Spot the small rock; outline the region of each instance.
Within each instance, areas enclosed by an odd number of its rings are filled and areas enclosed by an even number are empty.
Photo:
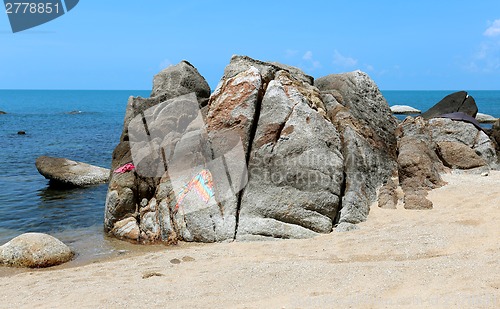
[[[356,230],[360,229],[358,228],[360,227],[355,224],[350,223],[346,222],[342,222],[337,225],[336,230],[338,232],[348,232]]]
[[[165,275],[157,272],[149,272],[144,274],[143,273],[142,279],[147,279],[153,277],[161,277]]]
[[[74,110],[67,113],[67,114],[71,115],[82,114],[82,111],[76,110]]]
[[[49,235],[40,233],[25,233],[13,239],[4,245],[0,247],[0,265],[3,264],[9,266],[33,268],[43,268],[57,265],[65,263],[71,260],[74,255],[70,248],[57,239]]]
[[[395,105],[390,107],[393,114],[414,115],[412,114],[421,114],[421,110],[419,110],[410,106],[404,105]]]
[[[422,191],[423,192],[415,192],[415,194],[408,195],[405,195],[404,204],[404,208],[410,210],[424,210],[433,209],[433,203],[429,200],[426,197],[427,193]]]
[[[497,118],[493,117],[493,116],[481,113],[478,113],[475,118],[480,123],[495,123],[497,120]]]
[[[0,110],[0,115],[8,114],[6,112]]]
[[[186,262],[190,262],[195,261],[195,259],[189,256],[186,256],[182,258],[182,261]]]
[[[175,264],[180,264],[181,262],[181,260],[177,259],[174,259],[170,260],[170,263]]]
[[[26,135],[26,131],[21,131],[23,130],[19,131],[16,133],[19,135]]]
[[[482,177],[486,177],[490,175],[489,174],[488,172],[485,172],[481,174]]]
[[[140,231],[139,226],[135,218],[131,217],[126,219],[116,222],[113,229],[112,229],[111,233],[117,237],[136,241],[139,239]]]

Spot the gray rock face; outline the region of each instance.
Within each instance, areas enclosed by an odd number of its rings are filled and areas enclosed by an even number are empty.
[[[182,61],[175,66],[171,66],[165,69],[156,75],[153,80],[153,89],[150,97],[156,97],[160,95],[163,95],[169,98],[173,98],[194,92],[199,100],[202,106],[206,105],[208,97],[210,96],[210,88],[207,82],[199,73],[195,67],[186,61]]]
[[[342,153],[345,159],[344,164],[344,171],[346,179],[344,196],[342,198],[342,207],[340,211],[339,222],[359,223],[367,218],[371,203],[375,200],[377,189],[397,173],[396,153],[397,145],[395,134],[397,123],[385,99],[376,85],[365,72],[356,71],[350,73],[330,75],[316,80],[315,85],[322,91],[328,111],[328,116],[339,132],[342,140]]]
[[[111,170],[95,166],[62,158],[58,158],[43,156],[36,159],[36,167],[41,175],[50,180],[51,185],[82,187],[106,183],[109,179],[110,171]]]
[[[171,100],[175,98],[192,95],[198,102],[199,106],[205,105],[210,95],[210,88],[205,80],[193,66],[184,60],[177,65],[169,67],[155,76],[152,94],[151,98],[130,97],[127,106],[123,130],[120,142],[113,152],[112,169],[114,170],[126,164],[138,160],[133,160],[130,139],[135,137],[129,135],[129,127],[135,128],[137,133],[141,131],[136,127],[143,126],[141,115],[147,116],[153,119],[157,116],[165,122],[164,126],[159,129],[167,130],[179,126],[184,127],[184,121],[191,120],[180,117],[173,119],[168,114],[176,111],[170,103],[183,103]],[[132,170],[123,174],[113,173],[111,177],[106,201],[105,220],[105,230],[110,231],[119,231],[117,237],[123,237],[121,227],[115,228],[117,222],[139,213],[140,204],[143,199],[149,200],[154,197],[162,174],[156,175],[141,175]],[[136,164],[139,168],[154,165],[152,161],[159,158],[145,154]],[[160,135],[162,132],[145,132],[143,137],[146,147],[151,136]],[[130,126],[134,118],[140,120]],[[176,139],[173,133],[170,138]],[[136,146],[141,146],[137,142]]]
[[[168,99],[170,90],[150,99],[134,98],[129,100],[121,142],[114,152],[113,169],[133,160],[136,170],[121,174],[113,174],[106,203],[106,227],[114,236],[145,243],[160,241],[170,243],[179,241],[213,242],[270,238],[304,238],[331,232],[336,223],[346,226],[365,220],[378,188],[396,172],[396,140],[394,134],[396,123],[387,103],[374,83],[365,73],[357,72],[327,77],[323,92],[313,85],[313,79],[297,69],[280,64],[263,62],[242,56],[234,56],[205,108],[200,97],[194,107],[187,103],[181,106]],[[160,155],[152,155],[150,149],[161,149],[165,151]],[[152,175],[146,177],[143,171],[148,168],[153,169]],[[161,83],[173,88],[174,82],[165,80]],[[179,109],[186,110],[185,116],[176,114]],[[202,107],[202,112],[194,112],[195,107]]]
[[[446,114],[457,112],[461,112],[471,116],[475,117],[478,112],[477,106],[473,97],[468,95],[466,91],[459,91],[461,92],[456,92],[449,95],[444,98],[430,109],[421,115],[425,119],[429,119],[437,117],[441,115]]]
[[[249,169],[249,182],[243,193],[237,235],[237,239],[251,239],[256,236],[280,238],[301,238],[310,237],[318,233],[327,233],[331,232],[340,201],[343,179],[343,157],[340,151],[340,138],[335,126],[324,117],[324,110],[319,91],[311,85],[296,78],[290,72],[278,71],[274,79],[270,81],[262,101],[259,118],[250,156]]]
[[[477,113],[476,117],[475,117],[478,122],[481,123],[491,123],[491,124],[495,123],[498,119],[490,115],[485,114],[481,113]]]
[[[0,247],[0,265],[2,264],[8,266],[34,268],[41,268],[53,266],[65,263],[71,260],[74,254],[65,244],[50,235],[38,233],[27,233],[17,237]]]

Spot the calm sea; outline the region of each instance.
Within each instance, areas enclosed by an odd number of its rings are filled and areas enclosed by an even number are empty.
[[[36,91],[0,90],[0,109],[8,113],[0,117],[0,245],[23,232],[44,232],[53,234],[70,243],[78,243],[82,238],[92,239],[94,245],[103,239],[102,230],[106,185],[89,188],[64,191],[53,190],[47,186],[48,182],[37,172],[34,163],[38,156],[45,155],[67,158],[109,168],[112,153],[121,133],[126,104],[129,96],[149,96],[150,91]],[[451,91],[383,91],[390,105],[410,105],[424,111],[446,96]],[[500,91],[469,91],[475,98],[481,112],[500,117]],[[27,135],[17,135],[20,130],[26,131]]]

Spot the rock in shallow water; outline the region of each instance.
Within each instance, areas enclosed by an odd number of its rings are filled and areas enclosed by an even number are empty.
[[[111,170],[95,166],[62,158],[42,156],[36,160],[36,167],[41,175],[50,180],[52,185],[59,186],[82,187],[100,184],[108,182]]]
[[[404,105],[395,105],[390,107],[392,112],[395,114],[405,115],[420,114],[421,112],[421,110],[419,110],[410,106]]]
[[[74,255],[70,248],[57,239],[49,235],[40,233],[27,233],[17,237],[0,247],[0,265],[2,264],[8,266],[34,268],[43,268],[62,264],[71,260]]]

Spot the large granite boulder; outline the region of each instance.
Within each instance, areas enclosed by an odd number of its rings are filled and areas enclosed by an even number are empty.
[[[167,91],[149,99],[131,98],[127,110],[122,138],[114,153],[113,169],[134,162],[134,169],[123,173],[113,173],[107,198],[105,221],[106,229],[117,237],[145,243],[158,242],[174,243],[179,241],[213,242],[267,238],[303,238],[331,232],[336,223],[351,224],[366,220],[370,205],[376,199],[376,189],[397,173],[395,128],[396,122],[385,100],[372,80],[360,71],[324,78],[324,92],[313,85],[313,79],[298,69],[281,64],[258,61],[244,56],[234,56],[206,106],[193,89],[192,93],[170,98],[175,91]],[[161,83],[173,88],[176,84],[165,78]]]
[[[430,119],[444,114],[448,114],[457,112],[461,112],[470,116],[475,117],[478,112],[477,106],[473,97],[468,95],[466,91],[460,91],[451,94],[447,96],[427,111],[421,115],[425,119]]]
[[[122,135],[119,143],[113,152],[112,169],[115,170],[133,161],[139,169],[148,170],[149,165],[155,167],[159,164],[153,164],[159,157],[152,155],[156,151],[149,151],[144,147],[146,153],[134,160],[131,147],[129,130],[132,120],[136,120],[132,125],[136,140],[142,140],[145,144],[138,142],[134,145],[140,149],[144,145],[148,146],[150,139],[162,137],[165,130],[177,125],[184,126],[185,119],[181,117],[169,117],[169,113],[175,112],[175,107],[183,103],[182,96],[192,96],[197,104],[196,108],[206,105],[210,94],[210,88],[206,81],[190,63],[183,61],[177,65],[169,67],[161,72],[154,78],[152,95],[150,98],[130,97],[127,105]],[[134,170],[123,173],[112,173],[106,201],[105,218],[105,231],[123,231],[122,226],[115,228],[115,223],[132,216],[140,220],[139,215],[140,204],[144,199],[148,201],[154,197],[161,177],[165,171],[160,169],[150,172],[138,173]],[[144,135],[140,135],[147,116],[153,120],[157,116],[165,122],[164,126],[157,126],[157,132],[148,132],[147,127]],[[175,104],[170,104],[173,99]],[[181,100],[176,101],[180,96]],[[191,102],[192,98],[186,101]],[[192,105],[187,106],[192,109]],[[173,133],[169,136],[173,138]]]
[[[388,104],[375,83],[367,74],[359,71],[330,75],[316,80],[315,84],[322,93],[328,113],[328,117],[336,127],[340,134],[341,142],[341,151],[344,158],[345,187],[338,222],[357,223],[366,220],[371,205],[375,200],[377,188],[390,180],[392,175],[397,175],[397,141],[395,135],[397,120],[393,116]]]
[[[342,194],[343,184],[343,158],[339,134],[334,125],[326,119],[320,92],[316,88],[297,77],[292,72],[281,70],[276,73],[273,79],[269,82],[260,106],[260,113],[249,159],[249,182],[243,192],[239,215],[237,239],[252,239],[260,237],[289,238],[303,238],[313,236],[317,233],[328,233],[332,230]]]
[[[65,263],[71,260],[74,255],[70,248],[57,239],[47,234],[35,233],[26,233],[17,237],[0,247],[0,265],[19,267],[36,268],[41,268],[53,266]]]
[[[42,156],[36,159],[36,167],[40,174],[50,180],[50,184],[54,186],[83,187],[106,183],[109,181],[110,170],[105,168],[95,166],[80,162],[78,162],[63,158],[59,158],[44,156]]]

